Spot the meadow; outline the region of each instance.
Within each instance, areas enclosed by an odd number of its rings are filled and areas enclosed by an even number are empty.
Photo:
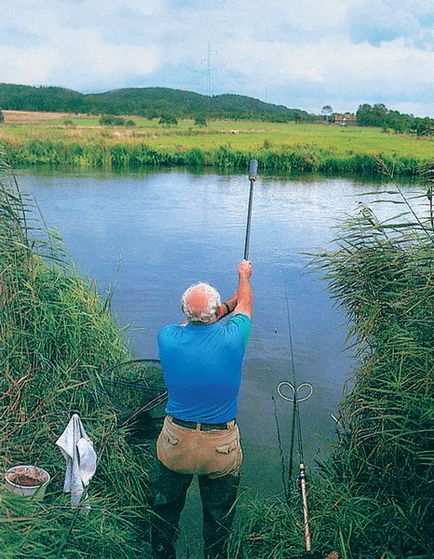
[[[430,161],[434,148],[434,139],[403,135],[375,128],[326,125],[225,120],[209,121],[205,127],[195,126],[193,120],[180,120],[176,126],[160,125],[158,119],[150,120],[140,117],[128,117],[134,120],[135,126],[101,126],[96,116],[5,111],[5,124],[0,127],[0,139],[3,143],[9,161],[16,166],[45,164],[95,168],[136,168],[146,166],[172,166],[183,165],[193,167],[211,166],[223,170],[245,170],[251,157],[257,158],[263,172],[382,175],[386,167],[393,176],[416,176],[421,165]]]

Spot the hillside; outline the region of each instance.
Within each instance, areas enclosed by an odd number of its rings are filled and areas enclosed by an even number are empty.
[[[219,95],[210,97],[193,92],[159,87],[117,89],[102,93],[86,94],[59,87],[37,87],[0,83],[0,108],[9,110],[42,111],[99,114],[123,114],[127,115],[138,114],[143,116],[156,117],[169,113],[181,118],[194,118],[198,116],[210,118],[252,119],[273,122],[283,122],[304,120],[309,122],[318,118],[300,109],[290,109],[282,105],[274,105],[246,96],[230,94]]]

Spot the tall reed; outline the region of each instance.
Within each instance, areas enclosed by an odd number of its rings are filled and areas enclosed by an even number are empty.
[[[350,339],[357,349],[359,364],[354,376],[354,385],[340,405],[339,439],[326,461],[313,476],[310,485],[311,525],[315,549],[319,552],[336,550],[342,558],[375,559],[401,559],[413,557],[431,557],[434,552],[432,537],[433,422],[434,354],[434,221],[432,192],[434,168],[426,170],[427,192],[410,199],[399,189],[382,192],[381,198],[403,210],[393,218],[380,220],[371,208],[377,200],[368,205],[361,204],[358,213],[341,223],[336,249],[321,255],[317,261],[329,282],[332,293],[347,312],[350,323]],[[233,540],[232,556],[287,558],[300,556],[303,549],[302,513],[282,502],[267,505],[250,505]]]
[[[3,470],[18,463],[37,464],[47,469],[53,477],[46,498],[40,504],[10,495],[0,483],[0,558],[5,559],[54,559],[64,543],[63,558],[125,558],[137,555],[146,556],[146,486],[149,456],[147,451],[126,445],[125,430],[115,428],[114,413],[96,399],[97,375],[102,369],[131,357],[127,344],[113,321],[106,301],[101,300],[94,285],[78,276],[73,267],[64,260],[56,239],[38,229],[28,201],[22,199],[10,169],[2,160],[0,167],[0,337],[1,343],[0,374],[0,463]],[[62,494],[65,461],[54,443],[65,427],[73,411],[78,411],[100,457],[98,469],[90,487],[91,514],[76,518],[70,536],[65,541],[73,516],[67,497]]]
[[[246,170],[250,159],[257,158],[262,171],[293,173],[319,173],[327,175],[383,175],[384,166],[392,170],[395,177],[416,177],[421,163],[420,158],[402,155],[387,155],[380,153],[355,154],[350,152],[343,154],[336,154],[333,150],[320,148],[314,145],[296,145],[292,146],[276,145],[272,148],[262,147],[255,149],[237,149],[225,144],[215,147],[174,148],[152,147],[144,143],[127,139],[122,142],[108,139],[98,141],[86,140],[52,140],[44,138],[21,141],[4,141],[8,160],[14,165],[26,166],[33,165],[58,165],[83,168],[124,169],[132,168],[181,166],[194,167],[210,166],[222,170]]]

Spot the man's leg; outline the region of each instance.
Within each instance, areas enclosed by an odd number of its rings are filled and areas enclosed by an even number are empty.
[[[178,535],[178,527],[180,515],[185,503],[186,493],[193,477],[192,475],[187,475],[174,472],[165,467],[159,460],[157,460],[156,469],[156,474],[153,486],[152,506],[153,510],[151,521],[152,544],[154,559],[175,559],[176,555],[174,545]]]
[[[211,479],[204,476],[199,476],[199,483],[204,517],[203,524],[203,531],[205,547],[205,559],[223,559],[225,556],[224,546],[228,537],[235,512],[235,502],[239,485],[240,479],[239,475],[228,474],[228,475],[215,479]]]

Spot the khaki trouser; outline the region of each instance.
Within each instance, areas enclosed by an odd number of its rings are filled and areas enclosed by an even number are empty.
[[[206,476],[212,479],[228,475],[238,475],[238,471],[242,461],[242,452],[240,444],[240,437],[238,427],[234,421],[228,423],[229,429],[225,430],[219,430],[201,431],[198,426],[195,430],[180,426],[172,422],[172,417],[166,416],[162,430],[157,441],[157,457],[170,470],[184,474],[197,474],[201,476]]]

